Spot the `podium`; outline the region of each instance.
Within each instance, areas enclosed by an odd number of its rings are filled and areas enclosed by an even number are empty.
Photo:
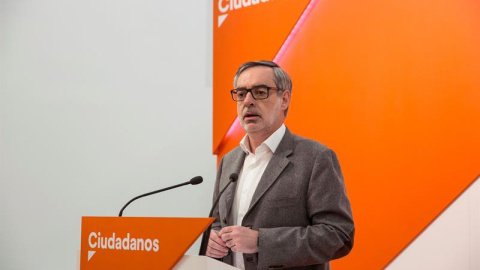
[[[184,256],[184,254],[195,241],[214,220],[214,218],[168,218],[146,217],[82,217],[81,249],[80,256],[80,270],[112,269],[175,269],[179,270],[186,269],[200,269],[237,269],[231,266],[205,256]]]

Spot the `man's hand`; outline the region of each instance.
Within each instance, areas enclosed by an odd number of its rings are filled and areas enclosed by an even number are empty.
[[[207,248],[206,253],[207,256],[215,258],[222,258],[228,254],[228,249],[225,242],[222,240],[218,234],[220,232],[213,230],[211,230],[211,231]]]
[[[258,231],[253,230],[247,227],[237,226],[230,226],[228,227],[224,227],[218,234],[221,238],[231,250],[235,252],[240,252],[249,254],[258,252]]]

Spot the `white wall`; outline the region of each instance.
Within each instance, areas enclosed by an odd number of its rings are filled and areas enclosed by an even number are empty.
[[[207,216],[210,206],[217,159],[212,155],[211,24],[211,4],[209,0],[166,1],[90,0],[76,1],[54,0],[11,0],[1,2],[0,110],[1,116],[0,155],[0,269],[75,269],[80,241],[81,216],[115,216],[123,205],[133,196],[188,180],[197,175],[203,176],[205,182],[199,186],[189,186],[135,202],[125,210],[124,216]]]

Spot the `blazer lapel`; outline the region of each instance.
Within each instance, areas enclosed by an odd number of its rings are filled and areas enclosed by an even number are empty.
[[[287,128],[287,129],[283,138],[268,164],[255,191],[248,211],[245,216],[247,216],[251,210],[268,190],[273,183],[277,180],[279,176],[282,172],[287,166],[290,162],[287,157],[293,152],[293,136]]]

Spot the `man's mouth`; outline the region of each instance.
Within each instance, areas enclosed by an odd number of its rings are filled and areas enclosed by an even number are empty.
[[[245,113],[244,114],[243,119],[246,121],[255,120],[261,117],[259,116],[261,115],[251,112],[247,112]]]

